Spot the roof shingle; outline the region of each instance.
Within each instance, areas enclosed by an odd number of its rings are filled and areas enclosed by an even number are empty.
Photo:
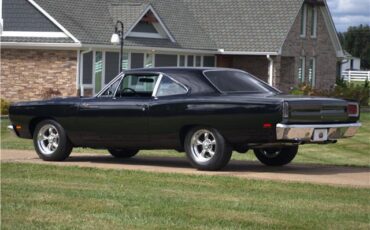
[[[224,49],[226,51],[253,52],[278,52],[282,45],[303,3],[303,0],[107,0],[103,1],[99,0],[61,0],[57,1],[43,0],[34,0],[83,44],[93,44],[110,45],[110,37],[114,30],[114,25],[117,20],[121,20],[125,25],[126,32],[135,23],[146,8],[151,5],[167,28],[174,39],[175,44],[168,39],[127,38],[124,46],[142,46],[210,50]]]

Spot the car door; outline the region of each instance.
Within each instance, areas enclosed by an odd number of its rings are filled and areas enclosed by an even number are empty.
[[[130,74],[125,76],[112,85],[112,89],[108,89],[100,95],[83,101],[80,106],[78,125],[85,128],[81,132],[81,136],[89,146],[110,147],[141,147],[146,145],[148,140],[148,107],[152,97],[152,94],[158,75],[145,74],[145,75]],[[150,83],[139,80],[141,79],[153,79]]]
[[[179,146],[179,132],[185,121],[185,115],[187,107],[188,89],[187,87],[169,76],[163,75],[160,82],[155,96],[149,106],[149,143],[154,148],[175,148]]]

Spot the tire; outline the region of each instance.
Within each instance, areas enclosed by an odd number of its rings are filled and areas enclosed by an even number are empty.
[[[184,143],[186,154],[192,166],[200,170],[208,170],[213,171],[218,170],[222,168],[227,165],[230,160],[232,152],[232,148],[228,145],[226,141],[220,133],[215,129],[211,128],[199,127],[195,127],[188,132],[185,138]]]
[[[33,141],[35,149],[37,153],[40,158],[46,161],[62,161],[69,157],[70,153],[72,152],[73,146],[68,138],[64,129],[59,123],[53,120],[44,120],[36,125],[35,130],[33,134]]]
[[[288,147],[274,148],[254,149],[254,151],[255,155],[260,162],[266,165],[271,166],[282,166],[287,164],[291,162],[295,157],[298,151],[298,146],[290,146]]]
[[[108,151],[113,157],[118,158],[130,158],[136,155],[139,151],[140,150],[134,149],[116,149],[110,148],[112,149],[108,149]]]

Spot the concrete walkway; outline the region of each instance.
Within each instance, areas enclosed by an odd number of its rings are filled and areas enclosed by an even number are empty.
[[[48,164],[62,166],[70,166],[91,167],[107,169],[132,170],[138,170],[151,172],[172,173],[181,173],[199,175],[212,175],[233,176],[241,178],[274,180],[298,182],[306,182],[322,184],[327,184],[343,186],[364,187],[370,188],[370,168],[360,167],[346,167],[306,164],[292,164],[282,167],[267,167],[257,162],[243,161],[231,161],[227,167],[222,171],[213,172],[199,171],[191,167],[186,158],[164,157],[141,157],[140,153],[135,157],[131,159],[116,159],[108,155],[103,155],[83,153],[72,153],[70,157],[64,162],[47,162],[40,160],[34,151],[16,150],[1,150],[1,162],[14,162],[27,163]]]

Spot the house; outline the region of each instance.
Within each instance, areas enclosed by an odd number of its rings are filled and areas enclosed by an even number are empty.
[[[342,62],[341,65],[341,73],[343,73],[343,71],[347,71],[352,70],[358,71],[361,70],[361,59],[357,57],[352,56],[351,54],[344,50],[345,58]]]
[[[53,0],[2,0],[1,71],[1,97],[12,101],[36,99],[40,98],[44,91],[51,88],[60,91],[63,96],[82,95],[91,95],[97,92],[119,73],[119,47],[113,45],[109,42],[117,20],[124,22],[125,41],[122,65],[124,69],[158,66],[183,66],[192,67],[211,66],[238,68],[249,72],[287,93],[290,88],[305,82],[317,88],[326,88],[334,86],[338,65],[344,56],[327,4],[325,0],[140,0]]]

